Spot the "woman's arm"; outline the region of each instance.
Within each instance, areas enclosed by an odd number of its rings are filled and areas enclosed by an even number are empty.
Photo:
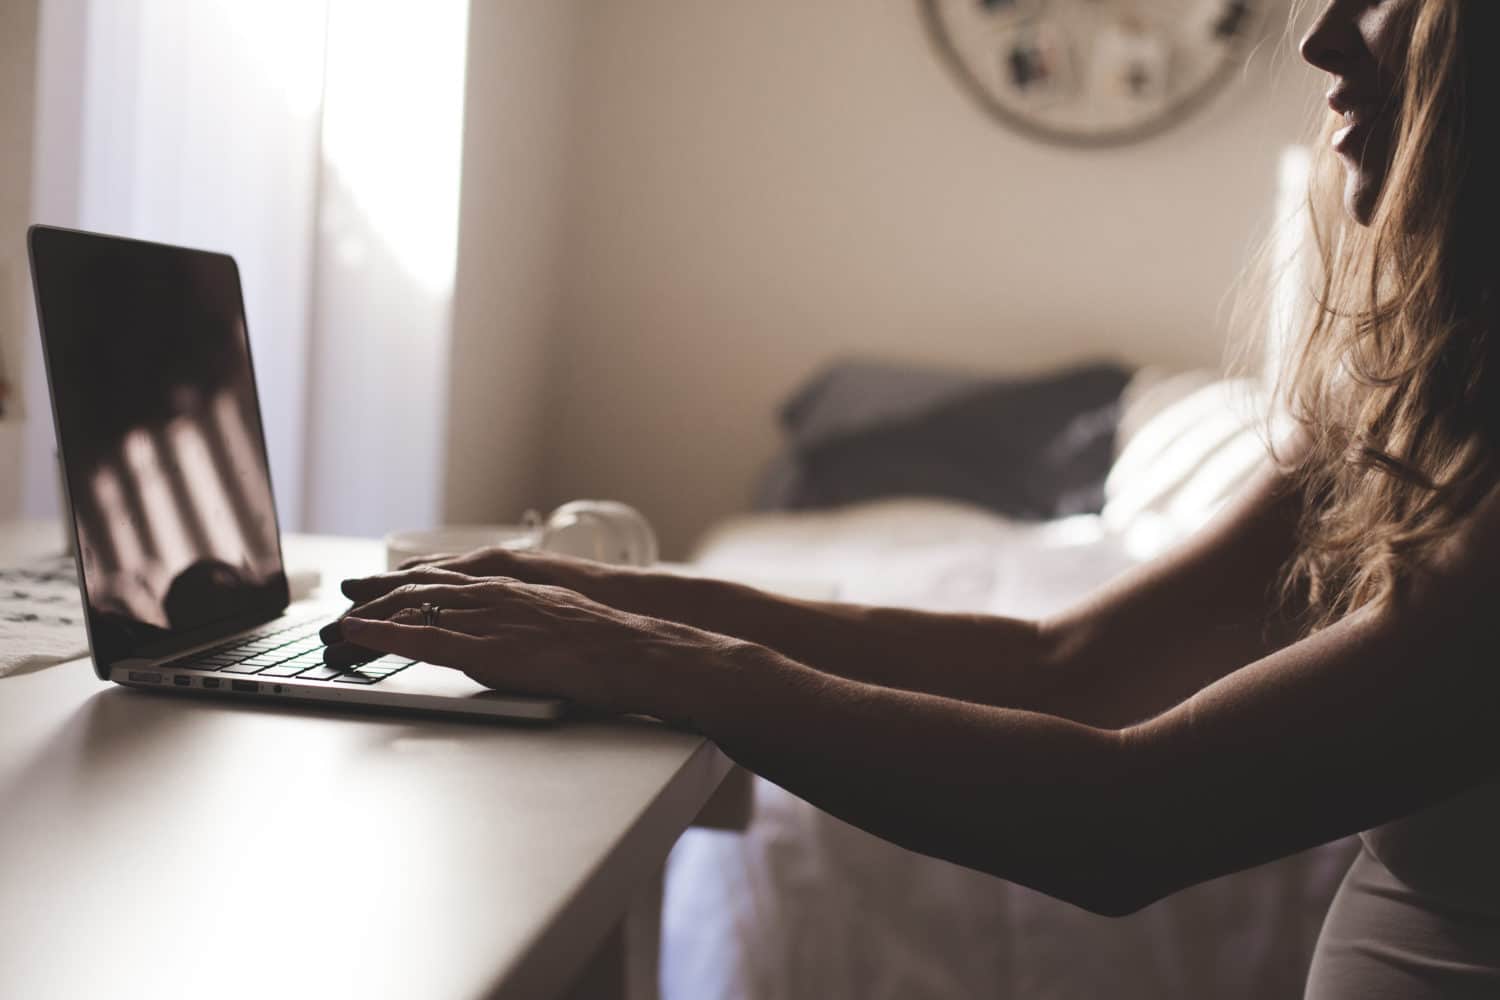
[[[1214,680],[1284,644],[1286,631],[1273,620],[1272,588],[1294,545],[1298,500],[1281,475],[1269,467],[1243,497],[1201,533],[1164,558],[1124,576],[1071,611],[1043,623],[972,614],[945,614],[786,599],[732,583],[629,570],[549,556],[490,550],[400,572],[345,582],[345,593],[359,604],[350,613],[377,617],[403,600],[389,595],[401,586],[466,582],[474,576],[499,576],[567,588],[622,611],[679,622],[769,648],[822,672],[865,683],[991,705],[1033,710],[1102,726],[1125,726],[1171,707]],[[324,638],[332,644],[342,637],[334,625]]]
[[[1101,914],[1125,915],[1183,888],[1380,824],[1500,775],[1500,688],[1495,667],[1500,644],[1475,629],[1449,634],[1442,614],[1429,607],[1419,614],[1371,611],[1237,672],[1148,723],[1120,730],[1087,727],[1049,716],[953,703],[925,696],[821,682],[785,664],[754,663],[754,671],[713,669],[715,697],[689,683],[681,693],[694,726],[709,735],[739,763],[852,824],[904,846],[1018,882]]]
[[[350,619],[349,638],[373,648],[452,665],[493,686],[560,695],[607,710],[652,714],[691,726],[718,742],[738,762],[834,814],[893,842],[1016,881],[1100,913],[1127,913],[1177,889],[1385,821],[1500,774],[1500,672],[1495,667],[1500,644],[1491,609],[1500,596],[1500,569],[1461,553],[1395,604],[1367,610],[1236,672],[1147,723],[1123,729],[1089,726],[1040,713],[997,708],[866,684],[810,669],[770,650],[678,624],[624,614],[561,589],[492,581],[459,587],[420,588],[411,599],[443,601],[445,627],[419,626],[408,609],[381,621]]]

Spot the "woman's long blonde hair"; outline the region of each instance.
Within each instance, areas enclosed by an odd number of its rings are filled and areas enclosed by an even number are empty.
[[[1500,160],[1495,153],[1500,127],[1500,0],[1409,0],[1410,49],[1399,99],[1392,159],[1384,190],[1368,227],[1357,226],[1341,207],[1342,171],[1324,135],[1310,194],[1313,304],[1282,370],[1277,394],[1306,435],[1308,447],[1292,470],[1306,497],[1298,553],[1285,570],[1283,596],[1306,632],[1315,631],[1361,607],[1392,598],[1414,562],[1434,547],[1495,483],[1500,469],[1500,327],[1497,322]]]

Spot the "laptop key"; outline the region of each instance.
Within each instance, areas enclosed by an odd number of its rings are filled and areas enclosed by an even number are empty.
[[[322,665],[323,661],[321,652],[311,652],[288,658],[279,662],[277,666],[289,668],[299,672],[304,671],[311,667]]]
[[[344,674],[343,670],[324,664],[320,664],[295,676],[300,680],[332,680]]]
[[[347,683],[365,685],[372,685],[382,678],[369,675],[359,671],[351,671],[333,679],[338,683]]]
[[[271,666],[259,671],[258,675],[266,677],[292,677],[307,669],[305,665],[297,664],[295,660]]]
[[[252,674],[257,673],[272,664],[257,664],[247,661],[245,662],[230,664],[219,668],[219,672],[237,674]]]

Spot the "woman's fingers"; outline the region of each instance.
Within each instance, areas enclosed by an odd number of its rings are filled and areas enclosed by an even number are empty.
[[[442,582],[424,583],[404,583],[373,599],[354,606],[338,620],[323,627],[319,635],[325,645],[332,645],[345,637],[342,624],[349,617],[386,619],[402,608],[418,608],[427,603],[449,608],[481,606],[484,600],[478,580],[459,574],[450,574],[446,576],[431,578]]]
[[[470,608],[456,608],[442,607],[434,624],[439,628],[472,636],[483,637],[494,635],[503,618],[497,607]],[[419,608],[400,608],[386,619],[401,624],[426,624],[424,612]]]
[[[380,652],[341,639],[324,646],[323,659],[327,666],[339,669],[347,669],[380,657]]]
[[[374,600],[401,586],[414,583],[422,584],[471,581],[494,577],[512,578],[531,583],[571,586],[579,582],[569,568],[571,560],[513,551],[505,548],[493,548],[455,557],[432,557],[435,561],[421,563],[396,571],[345,580],[342,585],[343,594],[358,606]]]
[[[357,604],[362,604],[382,596],[402,586],[410,584],[459,584],[475,582],[472,576],[450,569],[433,566],[425,566],[412,569],[383,573],[361,578],[353,578],[343,581],[341,589],[345,596]]]
[[[450,631],[445,628],[354,618],[349,624],[359,643],[382,653],[389,653],[458,670],[484,686],[520,693],[569,698],[567,691],[558,689],[567,683],[567,677],[553,677],[554,684],[543,684],[539,678],[513,668],[502,672],[496,669],[495,647],[486,640]]]
[[[345,620],[345,630],[350,642],[367,649],[402,656],[421,661],[465,670],[475,668],[484,662],[484,645],[482,640],[439,627],[407,624],[374,619],[353,618]]]

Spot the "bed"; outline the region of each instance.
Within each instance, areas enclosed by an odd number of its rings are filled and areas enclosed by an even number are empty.
[[[1012,884],[894,847],[841,822],[767,782],[755,779],[753,820],[744,832],[690,831],[669,860],[663,921],[662,993],[676,1000],[788,1000],[800,998],[1212,998],[1298,998],[1324,913],[1356,849],[1351,838],[1184,891],[1124,920],[1101,918]],[[1203,525],[1242,484],[1265,453],[1252,417],[1255,387],[1194,372],[1170,376],[1148,371],[1135,374],[1118,396],[1099,511],[1040,518],[1011,516],[967,499],[893,495],[804,509],[767,511],[734,518],[708,533],[695,557],[702,570],[745,578],[800,575],[830,582],[842,600],[1035,617],[1063,606],[1116,575],[1164,551]]]

